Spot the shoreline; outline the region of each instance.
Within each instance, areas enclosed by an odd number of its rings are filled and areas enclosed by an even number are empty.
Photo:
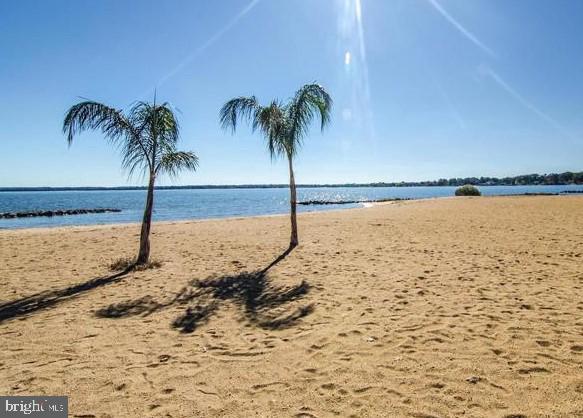
[[[427,187],[446,187],[455,188],[469,184],[478,187],[516,187],[548,186],[552,187],[561,186],[577,187],[583,185],[583,183],[572,182],[563,182],[547,183],[541,182],[529,184],[514,184],[513,181],[533,175],[521,175],[510,177],[499,178],[493,177],[486,177],[493,180],[498,184],[480,183],[477,177],[456,178],[446,179],[453,184],[439,184],[439,181],[432,180],[413,182],[380,182],[358,183],[326,183],[322,184],[308,183],[295,184],[297,188],[404,188]],[[98,191],[142,191],[147,190],[147,186],[127,186],[29,186],[0,186],[0,193],[7,192],[37,192]],[[211,184],[197,185],[160,185],[155,187],[156,190],[222,190],[245,189],[289,189],[289,183],[275,183],[273,184],[233,184],[215,185]],[[582,175],[583,172],[566,172],[558,175]],[[537,175],[543,177],[548,175]]]
[[[474,196],[448,196],[389,200],[391,201],[368,202],[360,203],[360,207],[334,208],[328,208],[317,210],[302,212],[298,212],[298,217],[320,213],[339,212],[370,208],[380,206],[425,201],[450,199],[481,198],[485,199],[502,198],[525,198],[548,197],[569,197],[574,198],[582,195],[575,193],[566,193],[564,194],[516,194],[496,195]],[[141,221],[134,222],[108,223],[68,225],[29,227],[18,227],[6,228],[0,227],[0,235],[9,231],[39,231],[64,230],[96,228],[140,227]],[[151,225],[164,225],[181,223],[186,224],[204,222],[240,220],[258,218],[285,217],[289,217],[289,213],[279,213],[277,214],[265,214],[245,216],[232,216],[208,218],[167,220],[153,221]]]
[[[79,225],[63,225],[51,227],[44,226],[36,227],[10,228],[0,228],[0,234],[9,231],[37,231],[41,230],[46,231],[79,229],[98,228],[106,228],[139,227],[142,222],[124,222],[122,223],[83,224]],[[153,221],[151,226],[160,225],[189,224],[222,221],[232,221],[261,218],[268,218],[289,217],[289,213],[280,213],[276,214],[268,214],[244,216],[233,216],[209,218],[167,220]],[[298,218],[308,215],[321,213],[338,212],[361,209],[367,208],[363,205],[362,207],[340,208],[335,208],[302,212],[298,212]],[[387,203],[385,202],[379,204]]]

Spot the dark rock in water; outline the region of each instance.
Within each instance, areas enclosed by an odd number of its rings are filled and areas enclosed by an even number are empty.
[[[386,198],[388,199],[366,200],[349,200],[333,201],[317,200],[313,200],[297,202],[298,205],[335,205],[348,204],[371,203],[378,203],[385,202],[407,200],[411,200],[408,198]]]
[[[97,208],[95,209],[79,209],[57,210],[44,210],[25,212],[12,212],[0,213],[0,219],[26,218],[27,217],[50,217],[54,216],[75,215],[85,214],[108,213],[114,213],[121,212],[121,209],[109,208]]]
[[[566,194],[583,194],[583,190],[564,190],[559,193]]]

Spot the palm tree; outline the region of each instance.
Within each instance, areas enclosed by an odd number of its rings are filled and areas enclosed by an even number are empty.
[[[119,110],[94,101],[83,101],[71,107],[66,114],[63,125],[63,133],[67,135],[68,145],[72,144],[75,135],[85,130],[100,130],[108,141],[120,149],[122,156],[122,168],[127,169],[130,176],[138,170],[149,177],[147,194],[141,229],[139,253],[134,264],[141,265],[148,263],[150,251],[150,233],[154,200],[154,189],[156,178],[164,173],[174,177],[183,169],[195,171],[198,165],[198,157],[192,152],[177,151],[176,147],[179,137],[179,125],[173,112],[167,102],[157,106],[154,99],[154,104],[139,101],[125,114]]]
[[[235,133],[238,120],[242,119],[250,123],[253,133],[257,130],[264,136],[267,142],[268,151],[272,159],[283,156],[287,157],[289,169],[291,234],[290,241],[290,250],[299,244],[298,237],[296,211],[297,195],[293,167],[293,161],[296,156],[307,133],[314,117],[319,116],[321,131],[330,123],[332,100],[330,96],[322,86],[314,83],[305,85],[296,92],[295,96],[285,103],[275,100],[266,106],[261,106],[254,96],[250,97],[237,97],[227,102],[220,110],[220,123],[223,129],[230,130]]]

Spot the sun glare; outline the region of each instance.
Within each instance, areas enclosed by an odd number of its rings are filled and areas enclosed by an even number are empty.
[[[344,75],[343,82],[346,86],[347,96],[341,99],[345,102],[343,106],[343,120],[352,124],[355,130],[359,132],[359,138],[374,139],[372,110],[370,100],[370,93],[368,69],[364,32],[361,0],[342,0],[339,5],[339,47],[342,52]]]
[[[351,61],[351,55],[350,51],[346,51],[344,57],[344,62],[346,66],[349,66]]]
[[[361,1],[359,0],[355,0],[355,16],[358,22],[361,22],[362,18],[361,5]]]

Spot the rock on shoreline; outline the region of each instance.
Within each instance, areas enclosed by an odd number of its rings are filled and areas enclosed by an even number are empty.
[[[316,200],[300,201],[296,203],[299,205],[337,205],[348,204],[371,203],[378,203],[385,202],[407,200],[411,200],[408,198],[386,198],[388,199],[364,200],[344,200],[334,201],[320,200]]]
[[[121,209],[109,208],[98,208],[94,209],[73,209],[37,211],[19,212],[10,212],[0,213],[0,219],[26,218],[31,217],[51,217],[55,216],[76,215],[86,214],[107,213],[114,213],[121,212]]]

